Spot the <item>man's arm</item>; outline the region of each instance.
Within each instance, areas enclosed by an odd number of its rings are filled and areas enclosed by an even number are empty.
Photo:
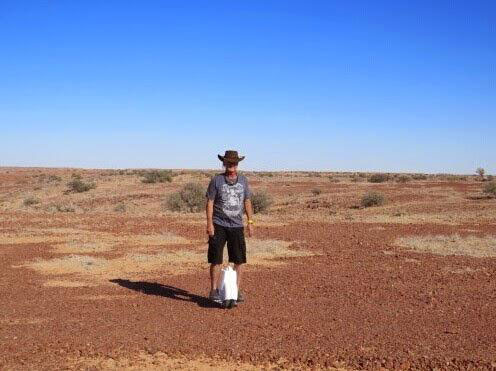
[[[248,222],[247,226],[248,228],[248,235],[251,237],[253,234],[253,219],[252,221],[253,211],[251,199],[245,199],[244,203],[246,216],[247,216]]]
[[[214,234],[213,215],[213,210],[214,200],[212,200],[208,199],[207,202],[206,206],[207,226],[207,233],[209,236],[213,236]]]

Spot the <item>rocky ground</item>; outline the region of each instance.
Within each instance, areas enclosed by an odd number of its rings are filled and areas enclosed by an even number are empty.
[[[191,180],[206,187],[210,174],[180,170],[170,183],[146,184],[132,171],[0,168],[0,369],[242,369],[441,369],[496,369],[496,200],[482,195],[482,183],[471,177],[464,179],[433,177],[400,183],[394,179],[375,185],[354,174],[305,174],[299,173],[247,174],[255,191],[268,191],[275,203],[266,214],[257,214],[256,235],[248,240],[249,259],[242,285],[248,300],[231,311],[216,308],[205,297],[208,291],[204,213],[178,213],[169,211],[162,205],[167,196]],[[67,192],[67,184],[76,172],[97,187],[82,193]],[[360,197],[372,190],[385,194],[386,202],[383,206],[360,208]]]

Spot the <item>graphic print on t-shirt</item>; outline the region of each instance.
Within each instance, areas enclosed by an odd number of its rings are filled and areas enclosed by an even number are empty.
[[[244,187],[241,183],[237,183],[234,185],[223,184],[221,188],[220,193],[222,201],[222,209],[225,214],[230,217],[235,217],[241,214],[242,210],[244,194]]]

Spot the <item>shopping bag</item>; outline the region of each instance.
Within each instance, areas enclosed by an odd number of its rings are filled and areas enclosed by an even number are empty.
[[[219,295],[221,300],[225,303],[229,301],[236,301],[238,296],[237,278],[237,274],[235,270],[229,265],[221,271],[221,275],[219,287]]]

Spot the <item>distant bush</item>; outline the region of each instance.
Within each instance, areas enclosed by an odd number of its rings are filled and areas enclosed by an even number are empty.
[[[494,176],[492,175],[488,175],[487,177],[487,181],[491,181],[490,182],[494,180]]]
[[[166,203],[166,208],[173,211],[186,212],[197,212],[202,211],[205,207],[206,200],[204,188],[200,184],[196,183],[187,183],[180,191],[173,193],[167,198]]]
[[[412,177],[413,180],[426,180],[429,178],[424,174],[413,174]]]
[[[323,191],[319,188],[315,188],[311,190],[311,193],[315,196],[320,195],[322,192]]]
[[[396,179],[397,182],[400,183],[406,183],[410,181],[412,179],[409,176],[405,175],[399,175]]]
[[[57,211],[58,212],[75,212],[75,208],[71,205],[55,203],[57,204],[53,204],[53,203],[48,206],[47,210],[51,212]]]
[[[483,192],[493,196],[496,196],[496,182],[493,181],[491,182],[486,183],[484,187]]]
[[[272,177],[274,176],[273,173],[269,172],[264,172],[259,174],[261,178],[262,177]]]
[[[54,175],[49,175],[47,179],[48,179],[48,182],[58,182],[62,181],[62,178],[60,176]]]
[[[144,183],[160,183],[171,182],[172,180],[173,175],[171,171],[167,170],[152,170],[154,171],[149,171],[142,174],[143,178],[142,181]]]
[[[75,178],[71,181],[67,183],[68,189],[69,192],[82,193],[90,190],[96,188],[96,184],[93,182],[89,182],[87,183],[82,181],[80,178],[74,177]]]
[[[251,198],[252,208],[253,206],[253,210],[254,214],[261,213],[268,211],[268,210],[272,204],[272,199],[269,194],[263,191],[261,191],[253,194]]]
[[[484,179],[485,171],[483,168],[480,167],[476,169],[476,174],[479,175],[480,178],[483,179]]]
[[[357,182],[362,182],[366,181],[366,175],[362,173],[360,173],[352,175],[350,179],[351,181],[356,183]]]
[[[384,195],[380,193],[372,191],[364,195],[361,201],[361,205],[364,207],[379,206],[384,205],[386,200]]]
[[[23,205],[25,206],[29,206],[33,205],[38,204],[41,202],[38,198],[32,196],[25,199],[24,198]]]
[[[374,174],[369,177],[368,181],[371,183],[380,183],[388,181],[389,178],[387,174],[383,174],[377,173],[379,174]]]
[[[443,177],[443,180],[454,182],[463,181],[467,181],[467,178],[465,176],[457,175],[447,175]]]
[[[116,205],[113,210],[117,212],[125,212],[126,210],[126,205],[122,203],[120,203]]]

